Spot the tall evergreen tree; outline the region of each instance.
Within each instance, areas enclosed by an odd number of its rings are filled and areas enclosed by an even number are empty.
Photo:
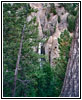
[[[65,77],[64,82],[61,93],[62,98],[63,97],[79,97],[79,48],[78,50],[79,46],[79,41],[78,43],[79,35],[79,16],[76,21],[76,26],[74,35],[71,47],[70,52],[70,57],[68,63]]]
[[[13,95],[11,91],[10,94],[8,90],[9,95],[15,96],[16,93],[17,83],[16,81],[18,80],[18,71],[20,68],[20,59],[22,59],[21,54],[22,56],[28,55],[29,56],[30,56],[34,55],[35,53],[34,54],[32,47],[38,45],[38,43],[36,39],[38,35],[38,32],[37,25],[32,24],[35,23],[35,18],[33,18],[28,24],[26,21],[27,16],[33,11],[34,11],[34,10],[30,8],[28,4],[20,4],[16,3],[12,4],[8,3],[9,4],[4,4],[3,7],[3,16],[4,24],[3,22],[4,30],[4,49],[3,47],[4,52],[4,89],[6,89],[11,86],[7,85],[7,87],[5,84],[9,84],[9,83],[5,81],[5,79],[7,76],[7,74],[9,78],[8,80],[9,82],[11,78],[14,78],[14,87],[13,84],[13,80],[11,83],[12,85],[10,91],[14,90],[13,91]],[[9,77],[8,73],[10,72],[12,76]],[[28,49],[27,54],[25,53],[25,55],[24,55],[24,51],[25,52],[26,52]],[[25,49],[26,47],[27,45],[27,49],[26,49]],[[36,57],[33,59],[37,59]],[[16,68],[15,68],[15,64],[16,64]],[[4,95],[8,95],[6,94],[4,93]],[[14,69],[15,71],[15,72],[14,74]],[[21,51],[23,50],[23,52]],[[31,49],[32,51],[30,51]],[[18,59],[17,57],[18,55]],[[14,75],[15,74],[15,78]],[[22,52],[22,55],[21,53]],[[28,53],[29,51],[29,54]],[[33,51],[33,54],[32,53]],[[5,90],[4,91],[5,93]]]

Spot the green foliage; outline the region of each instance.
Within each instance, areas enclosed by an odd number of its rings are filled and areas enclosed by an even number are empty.
[[[50,97],[55,96],[55,87],[54,89],[55,86],[54,81],[53,72],[50,66],[50,64],[46,63],[47,64],[43,64],[42,74],[40,70],[40,74],[41,74],[39,78],[38,75],[36,79],[38,84],[37,85],[37,96],[40,97]]]
[[[70,36],[68,31],[66,29],[62,34],[61,32],[60,38],[58,38],[59,47],[60,53],[60,57],[56,59],[54,59],[55,65],[54,70],[55,84],[56,94],[57,92],[56,96],[59,96],[60,94],[64,79],[66,70],[66,68],[69,56],[69,52],[71,44],[72,38]]]
[[[12,83],[13,85],[14,73],[12,71],[8,71],[8,73],[6,67],[5,69],[6,66],[4,66],[3,77],[3,88],[4,86],[3,91],[3,96],[6,97],[10,97],[8,96],[12,95],[12,90],[13,86]],[[7,66],[7,67],[8,67],[9,66]]]
[[[67,21],[68,23],[68,29],[71,33],[72,32],[75,30],[75,17],[72,15],[68,15]]]
[[[23,28],[24,24],[26,24],[26,28],[25,30],[23,43],[22,54],[19,69],[18,73],[19,73],[17,77],[21,80],[30,80],[31,75],[28,74],[31,72],[31,68],[34,72],[34,66],[37,66],[37,62],[39,66],[38,57],[33,51],[33,46],[39,45],[38,44],[38,30],[37,26],[38,25],[32,24],[36,22],[36,17],[35,17],[28,23],[26,23],[27,14],[28,15],[33,11],[34,13],[34,10],[30,8],[31,7],[27,4],[23,4],[15,3],[12,5],[8,3],[9,4],[5,3],[3,5],[3,29],[4,27],[3,36],[3,58],[4,68],[3,66],[4,76],[3,75],[4,82],[3,94],[5,97],[9,97],[12,96],[13,83],[14,77],[14,72],[16,65],[17,57],[20,44],[21,36],[21,32]],[[26,95],[27,87],[28,86],[25,82],[25,87],[22,81],[18,81],[17,79],[17,88],[19,88],[16,92],[16,96],[22,96]],[[35,58],[32,56],[36,56]],[[33,67],[33,63],[34,61],[34,65]],[[32,57],[33,59],[30,58]]]
[[[57,14],[57,13],[55,9],[53,11],[54,16],[55,15]]]
[[[50,32],[51,31],[48,30],[44,31],[44,36],[45,34],[48,38],[50,36]]]
[[[68,24],[68,30],[71,32],[73,32],[75,28],[75,21],[77,16],[78,10],[78,5],[80,4],[76,3],[63,3],[59,5],[65,6],[64,7],[69,13],[67,20]]]
[[[61,21],[61,19],[59,15],[58,17],[58,23],[62,22]]]
[[[67,56],[69,51],[72,38],[70,36],[68,31],[66,30],[65,29],[64,33],[61,34],[59,39],[58,40],[59,45],[60,43],[59,47],[60,51],[60,56],[63,55],[64,56],[65,55],[67,59]],[[66,53],[65,54],[65,52],[66,52]]]
[[[18,71],[18,73],[16,85],[16,89],[15,96],[18,97],[54,97],[59,96],[61,89],[63,81],[65,74],[66,67],[69,55],[68,57],[69,48],[70,50],[71,39],[69,35],[68,31],[64,31],[64,33],[62,33],[59,39],[58,38],[60,53],[60,58],[59,58],[55,60],[56,65],[53,69],[50,65],[48,61],[47,63],[46,58],[48,58],[44,55],[40,55],[36,53],[38,52],[34,52],[34,47],[38,47],[39,42],[43,42],[38,38],[38,25],[36,25],[36,17],[32,18],[32,20],[31,21],[27,23],[26,20],[27,16],[32,12],[36,12],[35,10],[31,8],[28,4],[24,3],[18,4],[20,3],[15,3],[12,5],[9,3],[4,3],[3,6],[3,47],[3,96],[6,97],[11,97],[12,95],[13,86],[14,76],[14,72],[15,70],[18,53],[21,39],[21,33],[24,25],[26,25],[26,27],[24,33],[23,45],[21,53],[21,57],[19,66]],[[45,33],[47,37],[51,35],[50,34],[49,30],[45,32]],[[39,61],[40,58],[44,58],[45,60],[45,61],[42,62]],[[43,66],[40,66],[40,62],[42,65]]]
[[[48,62],[43,62],[42,64],[42,68],[40,68],[40,64],[39,59],[41,58],[45,58],[44,55],[40,55],[35,52],[34,53],[33,47],[38,47],[38,45],[40,41],[38,38],[38,25],[34,24],[36,23],[36,17],[34,17],[31,21],[27,23],[26,20],[27,16],[32,12],[30,11],[34,11],[35,10],[31,9],[29,5],[25,4],[18,4],[20,3],[15,4],[15,3],[12,5],[8,3],[3,5],[3,25],[4,29],[3,42],[3,65],[4,63],[3,70],[4,75],[3,78],[3,96],[6,97],[11,97],[12,95],[13,85],[14,77],[14,73],[16,65],[17,57],[19,49],[21,38],[21,32],[25,23],[26,26],[24,34],[23,45],[21,53],[21,57],[19,66],[18,71],[16,86],[15,96],[18,97],[34,97],[45,96],[43,97],[50,96],[54,96],[55,94],[54,86],[53,73],[51,68]],[[27,14],[27,10],[29,11]],[[48,31],[47,33],[49,33]]]
[[[54,14],[54,15],[58,14],[56,12],[56,9],[54,3],[50,3],[50,12]]]
[[[47,15],[47,19],[49,20],[50,16],[49,12]]]
[[[77,15],[78,11],[78,5],[80,4],[76,3],[61,3],[60,6],[64,6],[65,9],[71,14],[75,16]]]

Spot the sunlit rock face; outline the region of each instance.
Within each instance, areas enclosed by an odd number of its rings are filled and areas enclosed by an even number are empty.
[[[53,5],[55,5],[57,14],[55,15],[52,13],[50,13],[50,17],[48,21],[47,16],[48,12],[49,14],[50,8],[49,9],[50,5],[48,2],[48,4],[38,3],[30,3],[30,6],[33,8],[38,10],[35,14],[33,11],[29,17],[28,15],[27,21],[29,21],[34,17],[32,16],[36,16],[37,20],[38,27],[39,33],[39,38],[42,39],[47,38],[47,35],[45,35],[45,32],[49,31],[50,32],[49,36],[50,34],[49,38],[43,46],[44,46],[45,50],[45,55],[49,56],[48,57],[49,63],[50,61],[51,66],[54,66],[55,62],[54,64],[54,59],[58,57],[59,57],[58,41],[57,39],[60,37],[61,32],[63,32],[66,28],[67,30],[67,24],[68,26],[67,22],[67,18],[68,14],[65,10],[64,7],[59,7],[59,4],[57,3]],[[59,24],[58,21],[58,17],[59,15],[61,20]],[[54,27],[56,27],[56,30],[54,30]]]
[[[61,32],[65,30],[65,28],[66,30],[68,25],[67,22],[67,17],[69,13],[63,8],[65,7],[59,7],[59,4],[55,4],[56,8],[57,15],[60,16],[61,21],[60,22],[58,26],[58,27]]]

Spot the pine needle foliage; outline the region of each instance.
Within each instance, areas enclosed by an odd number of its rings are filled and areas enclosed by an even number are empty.
[[[60,94],[63,83],[65,75],[67,63],[68,63],[69,56],[70,46],[71,48],[72,37],[70,37],[69,33],[66,29],[65,31],[61,33],[60,38],[58,38],[59,47],[60,53],[59,52],[60,56],[60,57],[56,59],[54,59],[55,65],[54,69],[53,67],[54,72],[55,84],[56,94],[54,95],[59,96]]]

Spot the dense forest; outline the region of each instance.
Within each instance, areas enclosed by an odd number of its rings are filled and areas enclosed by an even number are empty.
[[[3,97],[61,97],[79,97],[79,48],[79,44],[78,40],[79,36],[79,7],[79,3],[3,3]]]

